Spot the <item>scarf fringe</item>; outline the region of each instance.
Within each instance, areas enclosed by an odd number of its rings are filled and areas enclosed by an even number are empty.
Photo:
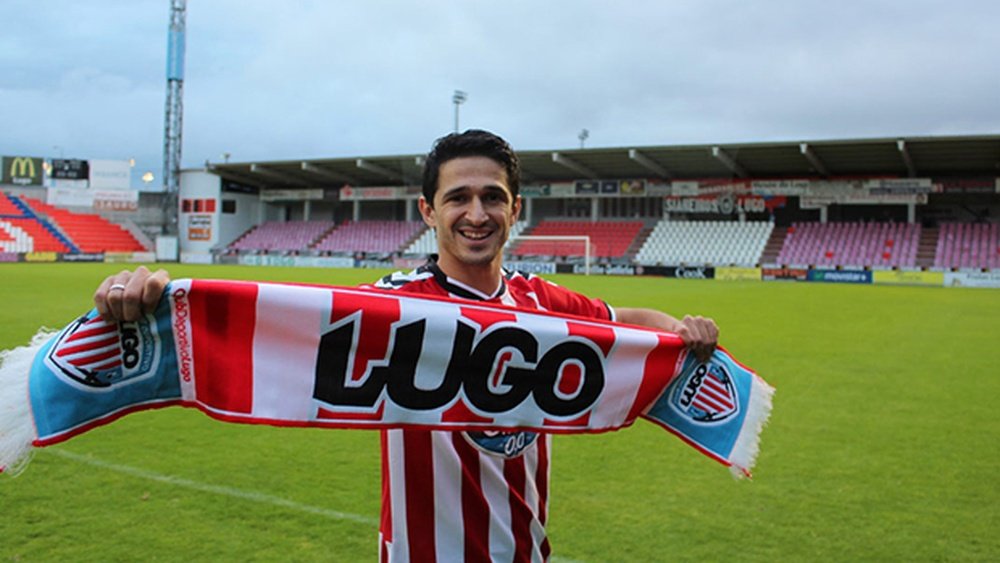
[[[751,391],[746,420],[734,445],[730,457],[730,470],[735,478],[751,478],[751,469],[755,464],[759,452],[760,434],[768,422],[772,408],[772,400],[775,389],[758,376],[754,375],[751,386]]]
[[[9,350],[0,350],[0,473],[13,477],[18,475],[29,464],[34,452],[33,443],[37,436],[30,407],[28,383],[32,364],[37,354],[43,346],[56,332],[50,329],[42,328],[31,340],[30,344]]]

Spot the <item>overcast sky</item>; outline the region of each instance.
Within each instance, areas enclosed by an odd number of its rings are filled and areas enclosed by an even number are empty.
[[[475,1],[416,0],[189,0],[184,90],[183,165],[191,168],[230,152],[232,162],[423,153],[454,126],[453,91],[460,88],[469,94],[459,113],[461,128],[487,128],[507,137],[517,149],[579,148],[578,132],[588,129],[587,147],[660,145],[1000,133],[1000,1],[900,1],[535,0]],[[95,159],[137,159],[135,178],[148,169],[161,179],[169,0],[4,0],[0,55],[0,154]]]

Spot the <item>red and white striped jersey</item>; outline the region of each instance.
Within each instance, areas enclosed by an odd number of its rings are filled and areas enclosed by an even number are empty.
[[[530,432],[456,432],[400,429],[382,431],[382,505],[380,531],[380,562],[488,561],[511,562],[547,561],[550,550],[545,528],[547,522],[551,436]],[[446,276],[433,262],[408,273],[397,272],[380,280],[373,287],[420,294],[444,296],[613,320],[613,310],[601,300],[589,298],[532,275],[505,271],[496,294],[487,296]]]

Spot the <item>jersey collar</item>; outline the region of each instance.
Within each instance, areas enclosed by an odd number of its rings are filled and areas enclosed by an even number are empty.
[[[507,291],[506,278],[508,275],[505,270],[501,270],[501,278],[500,283],[496,291],[492,294],[486,294],[459,281],[449,277],[440,268],[436,262],[428,263],[428,268],[433,274],[436,282],[451,295],[465,299],[485,301],[498,298],[503,295]]]

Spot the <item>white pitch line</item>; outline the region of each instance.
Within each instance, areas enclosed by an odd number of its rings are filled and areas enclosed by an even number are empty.
[[[378,526],[378,519],[304,504],[282,498],[253,491],[248,491],[226,486],[212,485],[124,465],[109,462],[59,449],[44,449],[44,453],[49,453],[78,462],[144,479],[150,480],[199,491],[267,504],[338,520],[343,520],[373,526]]]
[[[109,462],[59,449],[47,448],[41,451],[78,462],[140,478],[168,484],[199,491],[272,505],[338,520],[344,520],[367,525],[378,526],[378,519],[299,503],[282,498],[252,491],[247,491],[230,487],[206,484],[182,478],[158,473],[133,467]],[[550,560],[554,563],[582,563],[575,560],[552,556]]]

